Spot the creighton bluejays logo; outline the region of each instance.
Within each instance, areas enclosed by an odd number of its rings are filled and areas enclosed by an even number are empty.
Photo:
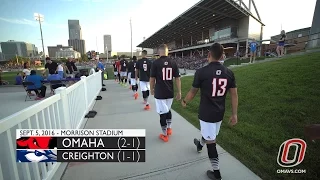
[[[42,150],[28,149],[26,150],[17,150],[17,162],[56,162],[57,160],[57,150]]]

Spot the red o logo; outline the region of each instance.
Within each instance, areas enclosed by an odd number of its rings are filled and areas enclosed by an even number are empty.
[[[279,149],[277,160],[277,162],[280,166],[285,167],[293,167],[299,165],[304,159],[307,145],[305,141],[301,139],[295,138],[294,139],[290,139],[282,143]],[[294,147],[295,148],[295,152],[293,157],[292,159],[288,159],[290,148],[290,147]]]

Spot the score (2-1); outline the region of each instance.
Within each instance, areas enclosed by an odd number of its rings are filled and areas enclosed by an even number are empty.
[[[138,149],[140,145],[140,141],[138,137],[120,137],[118,140],[118,145],[120,149]]]

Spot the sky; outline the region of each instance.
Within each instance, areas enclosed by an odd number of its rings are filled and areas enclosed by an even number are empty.
[[[80,24],[82,28],[82,36],[86,43],[86,50],[94,50],[100,52],[104,52],[103,39],[103,35],[108,34],[112,36],[112,51],[117,52],[131,52],[130,37],[130,18],[132,22],[132,30],[133,52],[138,48],[135,47],[143,41],[143,37],[147,38],[199,1],[200,0],[98,0],[6,0],[1,0],[0,13],[0,42],[11,40],[28,42],[36,45],[41,52],[42,50],[41,39],[39,23],[33,19],[34,13],[39,13],[44,15],[44,21],[42,24],[44,44],[46,53],[47,53],[47,46],[56,46],[57,44],[68,45],[68,19],[75,19],[80,20]],[[281,27],[287,32],[293,30],[311,26],[316,0],[254,0],[263,23],[265,24],[263,35],[264,40],[272,36],[280,33]],[[243,1],[248,4],[248,0]]]

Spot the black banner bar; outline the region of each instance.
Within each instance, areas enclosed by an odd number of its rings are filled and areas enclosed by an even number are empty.
[[[57,162],[145,162],[145,150],[92,150],[58,150],[57,155]]]
[[[57,148],[60,149],[145,149],[145,137],[58,137],[57,140]]]

